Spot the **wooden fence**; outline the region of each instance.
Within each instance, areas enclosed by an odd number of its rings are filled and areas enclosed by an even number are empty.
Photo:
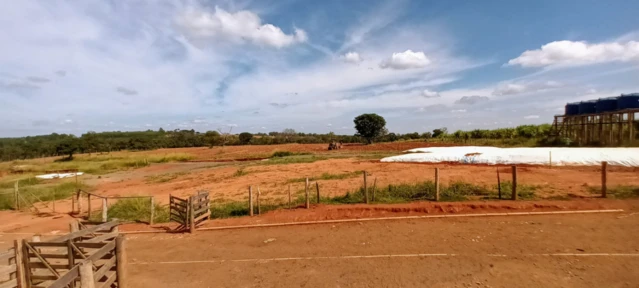
[[[149,224],[152,225],[154,224],[155,212],[155,201],[153,196],[105,196],[92,193],[81,190],[78,190],[75,197],[72,198],[72,209],[73,213],[80,215],[84,212],[83,207],[84,200],[83,199],[83,195],[86,195],[87,213],[86,219],[90,220],[91,216],[94,211],[98,211],[98,209],[93,209],[92,204],[92,199],[100,199],[100,204],[101,218],[102,222],[107,222],[109,217],[108,214],[108,204],[111,200],[112,203],[118,200],[125,199],[148,199],[150,207],[149,218]]]
[[[197,226],[210,219],[210,201],[209,192],[205,191],[199,191],[197,195],[190,196],[188,199],[184,199],[170,195],[170,202],[169,207],[170,211],[170,220],[181,224],[174,230],[181,231],[188,229],[192,234]]]
[[[71,223],[71,233],[54,238],[46,242],[40,242],[23,240],[15,242],[15,247],[6,253],[0,255],[0,260],[9,261],[9,266],[0,266],[0,281],[4,280],[2,275],[8,275],[8,280],[0,283],[0,288],[25,287],[29,288],[50,287],[56,288],[67,287],[89,287],[93,288],[110,287],[126,287],[125,276],[126,257],[124,253],[124,237],[119,235],[117,227],[118,220],[94,225],[75,222]]]

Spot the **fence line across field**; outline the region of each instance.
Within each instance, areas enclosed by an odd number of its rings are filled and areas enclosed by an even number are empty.
[[[374,183],[372,187],[372,191],[369,191],[367,175],[371,175],[362,170],[363,182],[363,204],[370,204],[376,200],[375,195],[377,188],[377,178],[374,179]],[[260,214],[259,186],[257,197],[254,196],[253,190],[253,186],[249,186],[248,197],[248,204],[249,216],[259,215]],[[508,199],[515,201],[519,199],[518,186],[518,175],[517,165],[511,165],[511,195]],[[608,163],[605,161],[601,163],[601,198],[607,198],[607,171]],[[436,202],[440,202],[440,168],[436,167],[434,170],[434,196],[431,200]],[[305,209],[310,209],[310,190],[312,186],[309,177],[306,177],[304,183],[304,200],[303,205]],[[499,166],[496,170],[497,176],[497,183],[498,199],[502,201],[502,188],[501,186],[502,180],[500,176]],[[315,184],[317,195],[317,204],[321,204],[319,181],[315,180]],[[291,184],[288,184],[288,209],[292,208]],[[258,213],[254,213],[254,204],[257,204],[257,209]]]
[[[85,194],[87,197],[87,219],[90,219],[92,211],[91,198],[93,197],[101,199],[102,213],[101,218],[102,222],[107,222],[108,218],[108,200],[135,199],[149,199],[150,211],[150,217],[149,224],[152,225],[154,224],[155,209],[155,201],[154,196],[105,196],[85,191],[78,189],[75,197],[72,197],[72,212],[79,214],[79,215],[83,213],[82,194]],[[77,203],[77,212],[76,209],[76,201]]]

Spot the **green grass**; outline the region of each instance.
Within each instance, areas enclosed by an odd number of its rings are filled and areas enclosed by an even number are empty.
[[[639,186],[621,185],[613,187],[607,187],[607,196],[611,198],[620,199],[636,198],[639,197]],[[601,186],[588,186],[587,188],[591,194],[601,195]]]
[[[299,152],[281,151],[277,151],[273,153],[270,158],[277,158],[293,156],[306,155],[311,155],[311,153],[305,152]]]
[[[144,222],[148,223],[150,219],[150,214],[151,210],[149,198],[133,198],[129,199],[120,199],[108,208],[108,219],[117,219],[125,221],[129,221]],[[169,222],[169,211],[168,206],[163,206],[156,203],[155,205],[154,218],[154,223],[164,223]],[[89,216],[90,220],[100,221],[102,213],[101,211],[96,211]]]
[[[310,176],[309,181],[326,180],[338,180],[350,178],[353,178],[361,176],[363,172],[361,171],[355,171],[353,172],[349,172],[337,174],[325,173],[319,176],[311,177]],[[305,182],[307,178],[294,178],[288,180],[287,183],[292,183]]]
[[[325,160],[329,159],[327,157],[311,155],[293,155],[295,156],[276,157],[270,159],[266,161],[261,161],[257,164],[264,165],[278,165],[291,164],[308,163],[312,163],[318,161]]]
[[[147,184],[158,183],[163,183],[168,182],[177,178],[181,176],[189,174],[185,172],[178,172],[176,173],[169,173],[157,175],[153,175],[147,176],[145,177],[145,181]]]
[[[21,206],[26,208],[30,204],[55,200],[66,199],[75,194],[78,188],[85,190],[89,190],[91,188],[81,182],[76,186],[75,181],[65,181],[67,182],[46,184],[34,184],[28,180],[20,181],[19,188]],[[15,204],[14,191],[13,186],[10,188],[0,189],[0,210],[5,210],[14,209]],[[31,185],[26,185],[27,183],[31,183]]]
[[[73,160],[60,162],[42,162],[42,159],[6,162],[0,165],[0,170],[6,170],[14,172],[37,174],[41,174],[47,171],[68,170],[77,170],[83,172],[93,174],[104,174],[120,170],[126,170],[132,168],[139,168],[147,166],[153,163],[184,162],[194,158],[192,155],[184,153],[171,153],[163,155],[145,155],[141,154],[120,156],[101,155],[95,154],[92,156],[84,155],[74,156]]]
[[[404,203],[415,201],[425,201],[434,199],[436,188],[434,182],[430,181],[420,183],[410,184],[389,185],[385,187],[375,187],[375,201],[372,201],[372,197],[373,187],[369,187],[369,196],[372,203]],[[452,183],[440,186],[440,201],[462,201],[476,199],[498,199],[497,185],[489,187],[462,182],[452,182]],[[212,218],[224,218],[244,216],[249,214],[248,204],[247,201],[233,201],[222,203],[212,203],[211,210],[211,214]],[[345,195],[330,197],[321,197],[321,204],[351,204],[364,203],[364,188],[346,193]],[[534,199],[537,186],[523,185],[518,185],[518,193],[519,199]],[[261,206],[262,213],[274,210],[288,207],[288,204],[283,202],[263,202]],[[304,191],[303,189],[296,192],[291,206],[295,207],[305,204],[305,198]],[[503,199],[509,199],[511,195],[510,190],[512,186],[509,182],[502,182],[502,193]],[[311,185],[311,203],[315,203],[315,186]]]
[[[244,176],[249,174],[249,172],[245,171],[245,167],[241,167],[243,168],[239,168],[233,175],[233,177],[239,177]]]

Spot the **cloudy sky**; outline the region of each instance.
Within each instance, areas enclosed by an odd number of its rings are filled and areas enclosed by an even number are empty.
[[[225,130],[258,132],[279,131],[288,128],[308,132],[354,133],[352,119],[361,113],[374,112],[386,117],[389,130],[402,133],[446,127],[450,130],[505,127],[528,123],[550,123],[553,115],[561,113],[566,102],[639,92],[639,1],[562,0],[534,1],[359,1],[265,0],[223,1],[151,0],[39,1],[1,1],[0,12],[0,137],[46,134],[53,132],[80,134],[86,131],[172,129]]]

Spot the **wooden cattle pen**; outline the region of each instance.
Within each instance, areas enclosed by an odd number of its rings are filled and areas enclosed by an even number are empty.
[[[195,195],[193,195],[185,199],[170,195],[169,198],[169,208],[170,220],[179,223],[179,225],[174,231],[183,231],[188,229],[189,232],[193,233],[198,225],[199,225],[210,219],[210,199],[209,192],[205,191],[200,191]]]
[[[126,287],[126,266],[125,241],[118,231],[118,220],[105,223],[88,223],[72,222],[70,226],[71,233],[42,242],[32,239],[32,241],[24,240],[20,241],[16,240],[12,249],[0,255],[0,263],[5,265],[0,266],[0,288],[33,288],[46,287],[55,288],[70,287],[91,288],[114,287]]]
[[[570,115],[555,115],[552,130],[553,135],[572,139],[580,145],[584,145],[597,142],[603,145],[621,145],[626,142],[632,142],[636,140],[635,121],[635,114],[639,113],[639,109],[628,109],[616,111],[590,114]]]

